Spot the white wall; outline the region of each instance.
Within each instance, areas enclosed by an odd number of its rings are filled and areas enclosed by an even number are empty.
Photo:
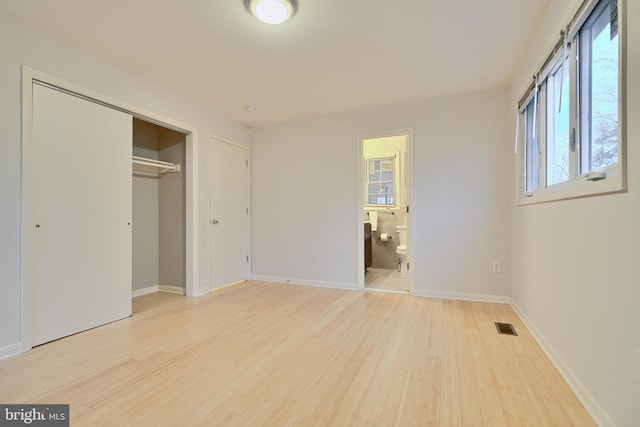
[[[240,124],[223,118],[214,112],[181,96],[170,92],[141,77],[123,70],[85,51],[76,49],[10,17],[0,14],[0,111],[0,349],[0,356],[14,350],[21,340],[20,331],[21,308],[20,261],[20,199],[21,65],[52,75],[124,102],[196,127],[199,131],[196,147],[199,152],[199,169],[203,172],[197,184],[202,192],[208,193],[207,171],[208,147],[208,133],[212,132],[241,143],[249,144],[249,130]],[[199,288],[208,288],[208,239],[199,239]],[[207,205],[205,201],[198,206],[199,221],[198,226],[207,227]],[[189,78],[189,70],[185,68],[185,78]],[[179,55],[166,60],[180,60]]]
[[[513,250],[512,296],[520,310],[528,319],[540,336],[557,356],[578,392],[602,425],[640,426],[640,382],[636,380],[634,353],[640,346],[640,158],[640,81],[637,77],[640,73],[640,2],[628,0],[628,88],[627,92],[628,120],[628,193],[602,196],[513,208]],[[512,116],[515,117],[515,106],[526,85],[570,14],[577,8],[578,1],[552,0],[546,13],[544,23],[537,35],[514,84],[511,96]]]
[[[414,186],[415,202],[413,207],[415,289],[417,294],[428,294],[509,296],[509,264],[512,139],[508,125],[508,89],[497,89],[475,93],[371,109],[310,120],[252,129],[252,272],[254,277],[288,279],[355,288],[357,281],[357,232],[358,138],[361,134],[407,128],[414,128]],[[491,260],[503,260],[504,274],[491,273]]]

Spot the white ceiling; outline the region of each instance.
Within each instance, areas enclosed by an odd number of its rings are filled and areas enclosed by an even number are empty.
[[[258,21],[245,11],[242,0],[0,0],[0,10],[30,23],[159,84],[205,103],[223,115],[250,126],[255,126],[382,105],[508,85],[549,0],[299,0],[299,11],[292,20],[282,26],[269,26]],[[250,114],[243,109],[249,104],[258,110]]]

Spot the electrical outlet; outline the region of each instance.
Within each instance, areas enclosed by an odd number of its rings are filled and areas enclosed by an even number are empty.
[[[640,349],[636,349],[635,353],[636,353],[636,376],[637,381],[640,383]]]
[[[501,273],[502,271],[502,263],[499,261],[493,261],[492,264],[492,272],[497,273]]]

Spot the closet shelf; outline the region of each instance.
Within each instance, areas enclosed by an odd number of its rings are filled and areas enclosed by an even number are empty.
[[[161,174],[166,173],[173,173],[180,172],[180,165],[178,164],[140,157],[136,156],[132,156],[132,166],[133,170],[138,172],[153,173]]]

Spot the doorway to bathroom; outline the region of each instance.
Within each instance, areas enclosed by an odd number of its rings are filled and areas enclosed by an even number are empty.
[[[358,272],[358,284],[360,289],[384,292],[410,294],[413,289],[413,276],[411,266],[411,215],[413,133],[410,128],[397,131],[368,135],[360,137],[360,180],[358,200],[359,241]]]

